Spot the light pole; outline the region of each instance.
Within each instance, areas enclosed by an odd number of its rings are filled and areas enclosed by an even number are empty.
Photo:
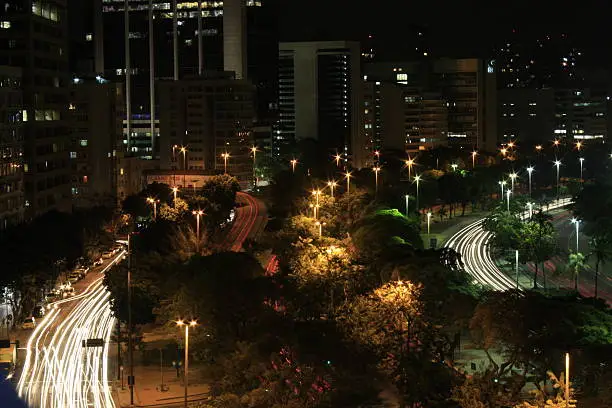
[[[513,194],[514,192],[514,188],[515,180],[518,176],[518,174],[514,172],[509,175],[509,176],[511,180],[511,190]]]
[[[334,181],[330,181],[326,184],[329,186],[331,193],[331,197],[333,200],[334,196],[334,189],[337,185],[338,184]]]
[[[512,191],[508,189],[506,192],[507,200],[507,208],[508,214],[510,211],[510,196],[512,192]]]
[[[318,221],[317,220],[315,224],[318,228],[319,236],[320,239],[322,236],[322,226],[326,225],[326,223]]]
[[[200,217],[205,214],[202,210],[196,210],[192,211],[192,214],[196,216],[196,250],[199,255],[200,251]]]
[[[572,217],[571,221],[574,225],[575,223],[576,242],[576,253],[578,253],[579,249],[579,225],[581,221],[579,219],[573,218]]]
[[[458,166],[456,163],[452,163],[454,164],[451,164],[451,168],[453,169],[453,173],[454,172],[457,170]]]
[[[406,209],[405,212],[407,218],[409,214],[409,202],[410,196],[411,195],[407,194],[405,196],[405,207]]]
[[[531,219],[533,214],[533,203],[531,202],[527,202],[528,212],[530,220]]]
[[[228,160],[230,156],[229,153],[225,152],[226,153],[222,153],[221,155],[224,160],[224,173],[227,174],[227,166]]]
[[[334,159],[336,162],[337,167],[340,167],[341,156],[340,154],[336,154],[334,157]]]
[[[131,273],[131,235],[131,231],[128,235],[128,261],[127,280],[128,314],[128,350],[129,366],[128,385],[130,392],[130,404],[134,406],[134,384],[135,386],[134,372],[133,339],[132,314],[132,296]]]
[[[532,189],[532,174],[534,170],[534,166],[530,166],[526,169],[528,173],[529,194],[530,198],[531,197]]]
[[[254,189],[256,189],[257,185],[256,178],[257,180],[256,173],[256,154],[258,150],[256,146],[252,146],[250,150],[253,155],[253,177]]]
[[[414,163],[414,161],[413,159],[409,157],[407,161],[406,159],[406,165],[408,168],[408,179],[410,182],[412,167]]]
[[[474,170],[475,166],[475,162],[477,154],[478,154],[477,151],[473,151],[471,154],[472,158],[472,167]]]
[[[373,170],[375,173],[375,192],[377,195],[378,189],[378,175],[381,169],[379,166],[377,166],[373,168]]]
[[[582,184],[584,182],[583,177],[583,166],[584,158],[582,157],[579,158],[580,166],[580,178]]]
[[[298,162],[296,159],[292,159],[290,162],[292,167],[292,172],[295,173],[295,169]]]
[[[180,320],[175,323],[180,327],[185,326],[185,340],[184,373],[184,407],[187,408],[188,406],[188,361],[189,339],[189,327],[194,327],[198,324],[194,319],[188,323],[182,320]]]
[[[374,155],[377,157],[376,162],[378,165],[380,161],[380,150],[379,152],[378,150],[374,152]]]
[[[576,143],[576,148],[579,152],[582,146],[582,143],[579,141],[577,142]]]
[[[566,406],[570,407],[570,357],[569,353],[565,353],[565,394]]]
[[[561,162],[560,160],[556,160],[554,163],[554,164],[556,167],[557,185],[557,199],[559,199],[560,189],[560,168]]]
[[[322,193],[321,190],[317,189],[312,191],[312,195],[314,195],[316,199],[316,205],[319,206],[319,197],[321,194]]]
[[[160,201],[148,196],[147,201],[147,202],[153,205],[154,213],[154,218],[156,221],[157,215],[157,203]]]
[[[347,183],[347,193],[350,193],[350,183],[351,173],[346,171],[345,176]]]
[[[416,209],[417,213],[420,209],[419,204],[419,186],[421,178],[421,176],[417,174],[416,173],[413,182],[414,183],[416,183]]]
[[[431,211],[430,213],[429,211],[427,214],[427,233],[429,238],[430,232],[430,223],[432,215]]]
[[[501,198],[503,204],[504,194],[504,188],[506,184],[506,182],[507,181],[503,180],[499,182],[501,189]]]
[[[180,151],[183,155],[183,188],[187,187],[186,186],[186,168],[187,170],[186,156],[187,150],[183,145],[180,149]]]
[[[176,208],[177,194],[178,190],[180,190],[176,186],[172,188],[173,196],[173,203],[175,208]]]
[[[517,250],[515,250],[515,264],[516,282],[516,288],[518,291],[519,287],[519,251]]]

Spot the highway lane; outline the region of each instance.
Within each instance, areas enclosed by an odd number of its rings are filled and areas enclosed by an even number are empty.
[[[225,238],[222,247],[227,250],[237,252],[241,250],[245,240],[250,237],[254,237],[264,229],[267,218],[265,208],[260,201],[245,193],[239,192],[237,195],[237,201],[243,205],[237,208],[234,221]]]
[[[102,283],[104,273],[126,254],[123,250],[99,270],[90,272],[84,280],[74,285],[78,291],[76,296],[50,304],[50,310],[33,331],[26,345],[26,355],[17,388],[19,396],[27,402],[30,407],[41,408],[115,408],[109,382],[108,362],[109,342],[116,321],[110,309],[109,295]],[[97,338],[104,340],[104,347],[88,348],[82,347],[82,340]]]
[[[502,291],[508,290],[516,288],[516,281],[508,276],[497,267],[491,255],[488,243],[492,233],[485,231],[482,227],[483,218],[463,228],[446,241],[445,246],[453,249],[461,255],[465,271],[474,278],[475,282],[492,289]],[[571,199],[563,199],[551,203],[548,207],[549,210],[565,206],[571,203]],[[526,212],[523,217],[527,216]]]

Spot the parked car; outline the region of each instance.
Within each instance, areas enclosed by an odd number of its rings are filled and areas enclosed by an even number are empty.
[[[63,294],[62,294],[64,298],[66,298],[71,297],[75,295],[75,291],[73,287],[69,287],[65,289],[64,288]]]
[[[34,317],[29,317],[23,320],[21,327],[23,329],[34,329],[36,324],[35,319]]]
[[[45,312],[45,308],[41,306],[36,306],[32,312],[32,316],[35,318],[41,318],[44,316]]]
[[[94,266],[99,266],[103,264],[104,263],[104,259],[101,257],[95,261],[94,262]]]
[[[58,297],[58,294],[56,293],[47,293],[45,296],[45,302],[50,303],[56,301]]]
[[[72,284],[78,282],[82,277],[80,274],[76,273],[71,273],[67,278],[70,283]]]
[[[113,256],[113,252],[111,251],[106,251],[108,252],[104,252],[102,256],[103,259],[108,259],[112,257]]]

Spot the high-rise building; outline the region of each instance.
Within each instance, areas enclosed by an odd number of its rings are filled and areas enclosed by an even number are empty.
[[[305,42],[279,43],[279,127],[274,142],[282,146],[310,138],[317,139],[329,152],[346,154],[354,167],[359,168],[365,166],[366,154],[363,127],[363,88],[360,63],[361,52],[358,42],[336,41],[326,42]]]
[[[553,131],[555,124],[555,106],[553,89],[547,88],[516,88],[512,87],[498,90],[498,110],[499,114],[498,121],[499,143],[507,143],[511,141],[527,144],[535,144],[548,143],[553,137]]]
[[[68,156],[70,137],[66,121],[66,112],[68,105],[68,95],[67,91],[70,79],[68,73],[68,48],[66,0],[42,1],[18,1],[10,0],[3,3],[0,25],[0,42],[5,45],[0,49],[0,65],[5,65],[22,68],[21,86],[24,106],[22,117],[24,140],[24,155],[23,162],[25,195],[26,217],[31,217],[53,209],[70,209],[70,165]]]
[[[406,87],[403,94],[405,114],[405,149],[410,153],[448,145],[448,103],[439,92],[427,92],[420,89]]]
[[[578,141],[595,139],[602,141],[607,139],[608,116],[607,101],[607,94],[604,90],[600,90],[587,88],[555,89],[554,93],[555,113],[555,121],[554,136],[557,138],[565,138],[571,141]]]
[[[21,83],[21,69],[12,67],[0,66],[0,112],[2,112],[0,123],[0,230],[23,221],[24,217],[23,164],[23,115],[25,111],[23,105]]]
[[[249,81],[232,79],[232,73],[220,73],[215,76],[186,78],[176,81],[167,80],[159,82],[160,102],[160,133],[169,136],[160,139],[160,151],[161,167],[165,169],[223,171],[236,176],[243,187],[248,187],[252,180],[253,171],[250,150],[253,144],[252,131],[255,116],[254,107],[254,87]]]
[[[375,151],[387,150],[387,149],[404,151],[405,147],[404,114],[403,93],[402,88],[394,84],[377,82],[364,82],[364,112],[364,126],[365,148],[369,159],[366,165],[372,165]]]
[[[117,199],[117,161],[119,156],[123,154],[123,119],[125,115],[125,110],[123,84],[107,82],[99,78],[82,78],[70,87],[70,102],[68,112],[71,130],[71,146],[70,157],[72,165],[72,202],[74,206],[81,207],[100,205],[114,205]]]

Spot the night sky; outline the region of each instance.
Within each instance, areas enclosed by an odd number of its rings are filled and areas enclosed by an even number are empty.
[[[496,45],[500,44],[516,29],[520,34],[532,37],[565,33],[582,50],[589,65],[608,65],[612,59],[612,25],[609,20],[612,7],[607,0],[517,0],[513,1],[491,0],[463,0],[459,1],[443,0],[416,1],[400,0],[276,0],[280,2],[280,41],[294,40],[365,39],[368,33],[375,34],[377,53],[385,60],[401,60],[405,47],[409,47],[409,33],[415,25],[427,26],[433,55],[460,56],[487,56]]]

